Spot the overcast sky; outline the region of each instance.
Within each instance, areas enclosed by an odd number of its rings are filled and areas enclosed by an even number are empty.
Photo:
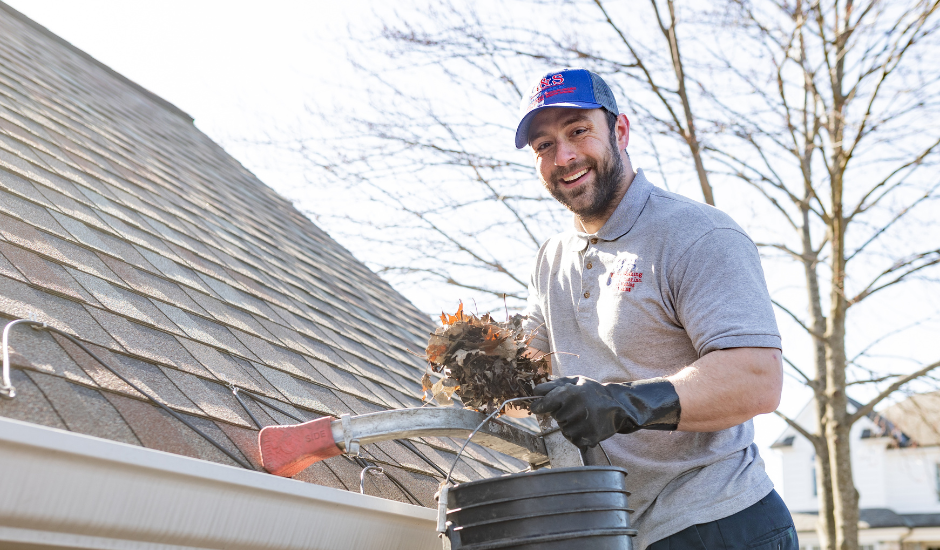
[[[346,68],[341,59],[340,37],[345,33],[346,14],[367,8],[367,2],[356,0],[340,2],[224,2],[165,0],[158,2],[133,2],[106,0],[14,0],[7,3],[112,68],[189,113],[201,130],[220,141],[257,132],[259,119],[270,121],[292,120],[318,81],[334,81]]]

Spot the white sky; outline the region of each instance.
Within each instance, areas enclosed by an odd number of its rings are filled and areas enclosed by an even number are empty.
[[[302,175],[270,168],[271,162],[252,165],[248,159],[259,159],[241,140],[256,140],[301,121],[305,104],[310,101],[333,103],[340,89],[337,84],[355,75],[344,59],[347,23],[361,20],[362,15],[385,4],[369,0],[305,1],[270,0],[266,2],[187,0],[162,0],[158,2],[103,0],[3,0],[110,67],[192,115],[198,128],[222,145],[265,182],[289,198],[297,199],[296,190],[303,185]],[[783,422],[769,414],[755,419],[757,442],[779,491],[781,479],[779,457],[767,447],[783,429]],[[810,397],[798,383],[787,381],[782,409],[794,415]]]

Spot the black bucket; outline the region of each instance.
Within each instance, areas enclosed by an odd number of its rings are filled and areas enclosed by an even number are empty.
[[[453,550],[569,550],[573,548],[589,548],[593,550],[632,550],[632,538],[637,530],[630,529],[626,469],[609,466],[580,467],[539,470],[460,484],[450,488],[447,495],[447,534]]]

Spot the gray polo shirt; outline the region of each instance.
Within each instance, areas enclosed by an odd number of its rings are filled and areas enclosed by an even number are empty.
[[[541,350],[559,352],[552,356],[554,374],[562,376],[583,375],[602,382],[622,382],[672,375],[711,351],[736,347],[782,347],[756,246],[739,226],[722,211],[652,186],[640,169],[614,214],[594,236],[573,230],[552,237],[540,248],[530,283],[527,328],[538,332],[531,345]],[[614,436],[601,444],[614,464],[628,469],[633,525],[638,530],[637,549],[694,525],[727,517],[757,502],[774,488],[753,441],[753,423],[749,421],[729,429],[706,433],[646,431]]]

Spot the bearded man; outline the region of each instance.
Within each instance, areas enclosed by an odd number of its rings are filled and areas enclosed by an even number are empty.
[[[797,550],[798,543],[790,514],[769,480],[753,439],[753,416],[776,410],[782,387],[781,342],[755,243],[729,216],[714,208],[655,187],[641,170],[634,171],[627,151],[630,122],[618,109],[612,92],[600,76],[582,69],[563,69],[542,76],[524,100],[516,137],[516,148],[532,147],[538,177],[552,196],[574,213],[573,228],[545,241],[538,253],[529,288],[527,328],[535,333],[531,346],[541,353],[562,352],[551,356],[554,380],[536,387],[536,394],[544,396],[530,406],[533,413],[553,415],[567,439],[584,450],[601,446],[613,465],[627,468],[631,489],[632,524],[640,532],[635,542],[640,550],[765,548]]]

